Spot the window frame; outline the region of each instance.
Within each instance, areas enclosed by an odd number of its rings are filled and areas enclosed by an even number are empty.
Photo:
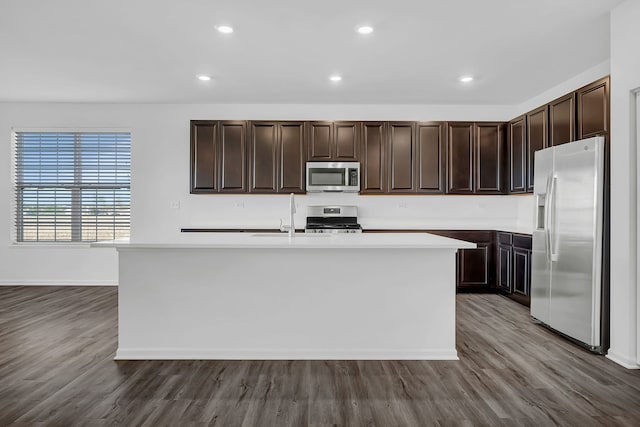
[[[95,241],[84,241],[80,240],[60,241],[43,240],[29,241],[19,241],[18,234],[18,180],[17,169],[18,133],[70,133],[74,134],[89,133],[128,133],[130,141],[130,160],[133,153],[133,133],[130,128],[115,127],[111,128],[107,127],[94,128],[76,127],[30,127],[24,128],[12,127],[10,131],[10,168],[9,166],[11,188],[9,193],[11,198],[9,205],[10,213],[8,217],[10,220],[9,247],[32,247],[36,246],[53,247],[72,247],[77,248],[90,247]],[[72,218],[76,216],[76,221],[71,223],[72,232],[81,239],[82,207],[80,202],[78,212],[72,212]],[[129,236],[131,233],[131,168],[130,164],[129,197]],[[82,188],[73,186],[74,193],[81,192]],[[79,171],[74,168],[74,185]]]

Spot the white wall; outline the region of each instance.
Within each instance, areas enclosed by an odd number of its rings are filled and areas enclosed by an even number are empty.
[[[563,82],[528,100],[518,105],[515,109],[515,113],[512,118],[528,112],[536,108],[546,104],[553,100],[610,74],[610,61],[607,60]]]
[[[117,282],[117,259],[114,250],[56,246],[16,247],[9,245],[13,218],[11,210],[11,128],[26,129],[49,128],[110,128],[127,129],[132,132],[132,240],[164,240],[176,235],[183,226],[277,226],[280,217],[287,219],[287,199],[282,196],[189,195],[189,119],[372,120],[468,120],[506,121],[513,117],[511,106],[329,105],[200,105],[0,103],[0,136],[4,142],[0,151],[0,162],[4,176],[0,181],[0,199],[4,205],[0,210],[0,283],[72,283],[100,284]],[[518,226],[519,197],[437,196],[393,197],[389,196],[353,196],[341,202],[358,204],[361,208],[363,222],[371,226],[386,226],[393,223],[403,226],[420,226],[497,228]],[[300,206],[297,222],[298,226],[304,224],[304,205],[328,202],[321,197],[302,196],[297,199]],[[169,201],[180,201],[181,209],[169,209]]]
[[[640,38],[640,1],[628,0],[612,11],[611,20],[611,194],[611,346],[608,357],[628,367],[637,367],[637,279],[637,158],[634,111],[634,90],[640,87],[640,57],[637,43]]]

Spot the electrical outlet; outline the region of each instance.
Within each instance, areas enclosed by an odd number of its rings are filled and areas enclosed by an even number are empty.
[[[237,202],[233,205],[237,208],[243,208],[245,207],[244,202]]]
[[[399,202],[398,204],[398,208],[405,209],[407,208],[407,203],[405,202]]]
[[[169,204],[169,208],[174,209],[179,209],[180,207],[180,201],[170,201]]]

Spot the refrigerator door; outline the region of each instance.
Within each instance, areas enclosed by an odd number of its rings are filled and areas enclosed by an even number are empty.
[[[548,324],[553,328],[592,347],[600,346],[600,316],[602,209],[604,154],[604,138],[590,138],[555,147],[554,156],[554,170],[549,188],[548,203],[548,217],[550,258],[552,262],[550,296],[549,319]]]
[[[548,211],[548,193],[553,169],[554,151],[553,147],[535,152],[534,189],[534,228],[532,238],[532,256],[531,299],[530,306],[531,316],[545,323],[549,323],[550,290],[551,282],[551,263],[547,248],[549,244]]]

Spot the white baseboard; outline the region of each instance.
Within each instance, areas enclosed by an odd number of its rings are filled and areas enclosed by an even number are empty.
[[[59,280],[61,281],[53,280],[45,280],[47,281],[39,280],[35,281],[21,280],[0,280],[0,286],[118,286],[118,283],[110,280],[85,280],[79,281]]]
[[[334,350],[318,349],[208,349],[186,349],[164,348],[119,348],[116,353],[115,360],[459,360],[456,350],[391,350],[357,349]]]
[[[634,360],[609,351],[605,357],[616,363],[628,369],[640,369],[640,365]]]

